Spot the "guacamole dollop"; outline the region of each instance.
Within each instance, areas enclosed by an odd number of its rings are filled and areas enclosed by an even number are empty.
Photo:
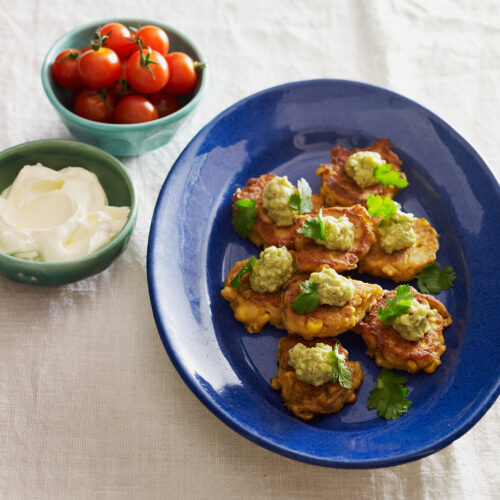
[[[292,275],[294,271],[294,261],[292,256],[286,247],[281,247],[271,246],[260,252],[260,257],[254,265],[249,276],[250,285],[253,290],[260,293],[270,292],[274,292],[280,289],[283,285]]]
[[[319,342],[315,347],[307,347],[301,343],[295,344],[289,351],[289,357],[288,364],[295,369],[297,379],[317,387],[324,383],[333,381],[332,368],[332,360],[331,356],[332,348],[330,345]]]
[[[345,172],[360,188],[365,189],[379,183],[373,174],[375,167],[385,164],[385,161],[379,153],[371,151],[360,151],[351,155],[350,155],[345,164],[344,169]]]
[[[319,239],[315,239],[316,243],[326,246],[327,249],[343,252],[345,252],[351,249],[354,243],[354,226],[345,215],[339,217],[327,216],[323,217],[324,226],[325,228],[326,242]]]
[[[410,341],[417,341],[423,338],[425,334],[429,332],[431,328],[427,318],[428,318],[436,314],[436,310],[431,309],[428,303],[423,304],[414,299],[411,303],[410,309],[408,309],[406,313],[402,314],[395,319],[393,323],[393,327],[400,335],[403,338]]]
[[[319,272],[310,273],[309,281],[317,284],[318,296],[321,304],[332,305],[342,307],[354,297],[354,286],[352,281],[338,274],[334,269],[328,268],[324,268]]]
[[[279,226],[289,226],[294,224],[297,216],[298,212],[289,206],[289,201],[291,196],[295,190],[294,186],[289,182],[287,176],[282,177],[276,176],[269,181],[264,190],[263,201],[263,206],[272,220]]]
[[[388,254],[410,247],[416,243],[416,234],[413,228],[416,218],[410,213],[405,213],[399,210],[399,207],[398,210],[378,225],[378,233],[380,237],[380,245],[383,251]]]

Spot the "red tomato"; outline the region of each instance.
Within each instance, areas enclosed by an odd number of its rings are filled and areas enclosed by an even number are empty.
[[[131,89],[126,74],[127,60],[122,60],[121,65],[120,74],[117,81],[112,85],[108,89],[113,96],[116,102],[117,102],[124,97],[131,94]]]
[[[158,111],[160,117],[166,116],[173,113],[181,108],[181,105],[179,101],[175,96],[168,94],[163,90],[162,90],[154,94],[148,95],[149,99],[156,107]]]
[[[148,94],[157,92],[163,88],[167,82],[169,77],[169,69],[165,59],[160,53],[150,48],[147,48],[133,53],[130,57],[127,64],[127,78],[132,88],[138,92]]]
[[[168,54],[166,58],[169,69],[170,77],[164,89],[169,93],[175,95],[185,95],[193,92],[197,85],[198,77],[195,64],[189,55],[181,52],[173,52]]]
[[[149,100],[142,96],[133,94],[124,98],[117,104],[113,117],[115,123],[126,124],[145,122],[158,119],[159,115],[156,108]]]
[[[139,37],[140,38],[144,47],[149,47],[154,50],[165,56],[167,55],[169,48],[169,39],[166,33],[161,28],[150,25],[141,27],[136,33],[135,36],[136,41]]]
[[[131,34],[127,27],[120,23],[109,23],[100,28],[100,34],[107,37],[104,41],[103,46],[107,47],[115,51],[118,56],[121,60],[126,59],[130,54],[132,49],[135,44],[130,40]]]
[[[83,53],[78,62],[78,72],[83,83],[88,87],[95,90],[101,90],[113,84],[118,79],[120,72],[120,61],[116,53],[110,49],[105,47],[101,47],[96,50],[91,50]]]
[[[111,122],[112,120],[114,106],[114,102],[113,98],[109,92],[99,92],[95,90],[86,88],[77,93],[74,99],[74,111],[77,115],[90,120],[102,122]]]
[[[67,89],[76,90],[82,88],[83,84],[78,73],[78,60],[81,55],[79,50],[70,48],[63,51],[57,56],[51,68],[54,79],[59,85]]]

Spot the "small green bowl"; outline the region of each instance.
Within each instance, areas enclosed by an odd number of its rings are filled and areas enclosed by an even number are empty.
[[[138,26],[153,24],[165,30],[170,40],[170,51],[181,51],[187,53],[196,61],[205,61],[205,57],[199,48],[188,36],[168,25],[155,21],[144,19],[119,19],[114,18],[97,21],[75,28],[62,36],[52,45],[43,62],[41,76],[44,89],[50,101],[71,133],[78,139],[97,146],[115,155],[128,156],[138,155],[162,146],[169,142],[183,125],[189,122],[194,110],[204,95],[208,79],[208,71],[206,67],[200,72],[197,87],[192,95],[179,99],[184,106],[176,112],[160,119],[138,124],[111,124],[92,121],[78,116],[71,111],[72,92],[59,87],[52,78],[51,66],[57,55],[66,48],[79,49],[89,44],[95,31],[104,24],[115,21],[128,26]]]
[[[119,234],[107,244],[86,257],[62,262],[37,262],[21,259],[0,253],[0,273],[15,281],[32,284],[48,286],[56,286],[76,281],[101,272],[123,251],[132,233],[137,217],[137,203],[135,191],[132,181],[121,162],[109,154],[95,147],[74,141],[53,139],[29,142],[12,147],[0,153],[0,193],[12,183],[23,165],[40,163],[56,170],[71,166],[79,166],[96,174],[107,196],[110,206],[130,206],[130,213],[127,221]]]

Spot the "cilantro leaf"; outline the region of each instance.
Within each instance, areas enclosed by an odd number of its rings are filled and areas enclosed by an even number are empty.
[[[449,290],[456,278],[456,274],[451,266],[445,266],[442,270],[439,263],[436,261],[424,267],[421,273],[417,277],[419,290],[423,293],[437,294],[442,290]]]
[[[398,171],[391,170],[392,165],[388,163],[384,163],[386,164],[376,166],[374,170],[373,174],[380,184],[386,186],[394,186],[399,188],[403,188],[409,185],[409,184],[404,178],[400,176],[400,172]]]
[[[441,289],[442,290],[446,290],[450,289],[452,285],[456,278],[456,274],[451,266],[446,266],[441,270],[439,278],[439,285]]]
[[[382,217],[382,220],[386,219],[397,211],[398,206],[391,198],[387,196],[383,198],[378,195],[370,195],[367,199],[367,203],[368,211],[371,217]]]
[[[235,229],[242,238],[247,238],[248,234],[253,227],[257,213],[256,204],[256,199],[251,199],[242,198],[234,203],[233,207],[236,207],[236,212],[231,221]]]
[[[339,382],[340,386],[344,388],[348,389],[352,387],[352,376],[351,372],[347,366],[345,362],[344,355],[340,354],[338,350],[339,345],[337,343],[330,354],[332,361],[332,374],[333,382]]]
[[[300,228],[297,229],[297,232],[309,238],[314,239],[319,239],[326,242],[327,240],[325,231],[324,222],[322,216],[322,209],[319,210],[318,216],[305,220]]]
[[[241,279],[245,274],[250,272],[257,261],[256,257],[252,256],[232,280],[230,284],[232,288],[239,288],[241,285]]]
[[[381,321],[386,325],[390,325],[399,316],[407,311],[411,307],[411,303],[414,298],[409,285],[401,285],[397,287],[395,296],[391,299],[387,299],[386,302],[387,307],[382,307],[379,309],[378,316]]]
[[[300,284],[300,288],[302,291],[302,293],[296,297],[291,306],[300,315],[307,314],[313,311],[319,304],[318,285],[314,282],[305,281]]]
[[[367,401],[369,409],[377,409],[378,415],[386,420],[399,418],[404,413],[412,406],[412,402],[405,397],[408,393],[408,389],[402,385],[407,382],[407,378],[399,376],[383,368],[377,379],[377,387],[371,390]]]
[[[297,183],[297,191],[290,196],[289,205],[292,209],[297,210],[302,216],[302,214],[311,212],[313,207],[312,203],[311,198],[312,191],[307,181],[302,177]]]
[[[290,196],[288,204],[290,208],[299,212],[300,214],[301,201],[301,197],[299,193],[295,192]]]
[[[307,181],[303,177],[297,181],[297,187],[301,197],[302,202],[301,205],[301,209],[299,210],[300,214],[309,213],[313,210],[313,204],[311,199],[312,191]]]

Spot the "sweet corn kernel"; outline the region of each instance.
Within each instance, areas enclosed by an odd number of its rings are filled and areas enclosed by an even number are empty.
[[[265,324],[269,321],[270,315],[269,313],[265,313],[257,319],[251,326],[253,332],[259,332]]]
[[[235,310],[234,314],[236,319],[241,322],[245,322],[249,317],[249,310],[243,306],[240,306]]]
[[[313,318],[309,318],[306,323],[306,328],[310,333],[315,334],[319,333],[323,327],[323,321],[318,319]]]
[[[407,362],[407,366],[409,371],[412,372],[416,372],[418,368],[417,364],[413,361],[412,362],[411,360]]]
[[[439,365],[441,363],[435,360],[423,369],[427,373],[433,373]]]

